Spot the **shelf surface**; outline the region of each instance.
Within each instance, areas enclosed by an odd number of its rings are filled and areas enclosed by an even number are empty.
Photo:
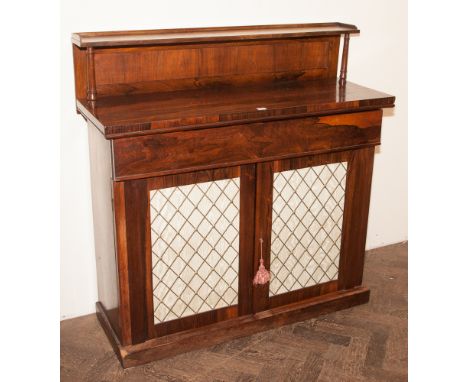
[[[184,130],[280,119],[307,116],[360,111],[394,106],[395,97],[349,82],[344,89],[340,89],[335,80],[322,80],[318,81],[301,81],[274,83],[253,86],[201,89],[99,98],[92,104],[84,100],[77,100],[77,109],[109,138],[116,138],[122,136]]]
[[[339,35],[345,33],[360,33],[356,26],[337,22],[331,23],[320,23],[246,26],[230,27],[221,27],[148,30],[132,31],[102,32],[85,32],[72,34],[72,42],[79,47],[100,47],[123,46],[158,45],[235,41],[292,38]]]

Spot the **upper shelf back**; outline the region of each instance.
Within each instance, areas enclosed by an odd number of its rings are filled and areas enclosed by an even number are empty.
[[[322,79],[336,78],[340,35],[359,32],[355,26],[337,23],[311,24],[216,28],[181,29],[146,31],[78,33],[72,36],[74,56],[76,95],[78,99],[94,99],[107,96],[165,91],[225,85],[239,85],[266,81]]]

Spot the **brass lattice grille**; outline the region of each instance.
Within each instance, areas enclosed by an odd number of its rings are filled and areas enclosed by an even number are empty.
[[[150,191],[153,279],[154,323],[158,323],[237,304],[238,293],[239,235],[239,178],[234,178]]]
[[[345,189],[347,162],[337,163],[275,173],[274,178],[270,266],[272,274],[270,285],[269,295],[272,296],[326,282],[337,278],[341,239],[341,234]]]

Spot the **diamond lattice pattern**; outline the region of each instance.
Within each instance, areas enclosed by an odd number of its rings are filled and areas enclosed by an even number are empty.
[[[236,304],[238,295],[239,231],[239,178],[221,180],[150,191],[151,208],[154,320],[155,324]]]
[[[270,285],[269,295],[272,296],[337,279],[341,239],[341,234],[345,189],[347,162],[340,162],[331,164],[275,173],[274,178],[270,266],[272,274]]]

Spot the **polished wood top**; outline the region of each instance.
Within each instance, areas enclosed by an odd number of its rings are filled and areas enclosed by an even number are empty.
[[[93,32],[73,33],[71,42],[80,47],[101,47],[181,44],[208,42],[222,42],[252,40],[280,39],[340,35],[346,33],[360,33],[356,26],[337,22],[331,23],[320,23],[246,26],[228,27],[193,28],[129,31],[99,32]]]
[[[360,111],[394,106],[395,97],[361,86],[348,82],[344,88],[340,88],[335,79],[315,81],[269,83],[252,86],[210,88],[101,98],[91,103],[82,98],[77,101],[78,110],[89,119],[109,138],[140,134],[156,133],[244,123],[307,116]]]

